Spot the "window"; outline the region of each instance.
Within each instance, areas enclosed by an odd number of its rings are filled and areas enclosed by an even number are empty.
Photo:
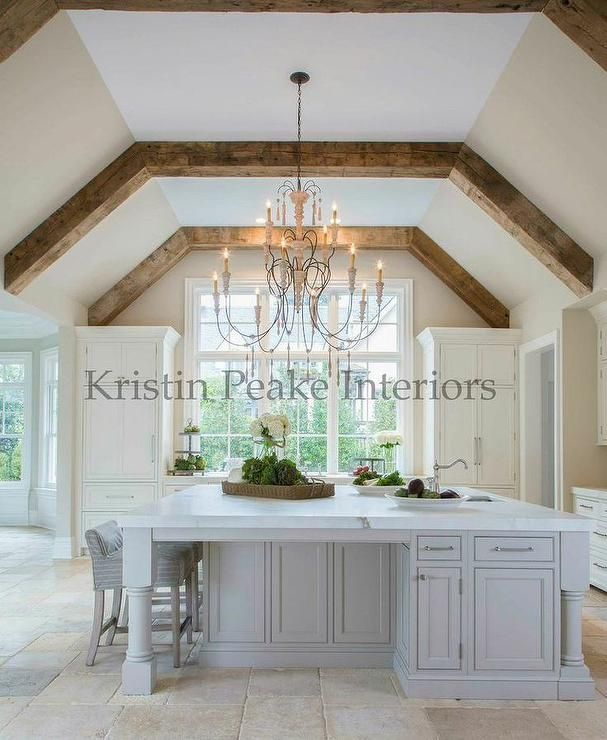
[[[58,351],[55,347],[48,350],[43,350],[40,354],[40,374],[41,382],[40,405],[40,485],[44,488],[56,489],[57,439],[57,410],[58,388]]]
[[[0,484],[7,488],[16,483],[25,486],[29,485],[28,477],[29,473],[28,458],[29,448],[27,436],[29,429],[29,410],[31,391],[31,353],[0,353]]]
[[[294,430],[288,440],[286,454],[308,473],[350,473],[358,457],[385,457],[374,443],[374,434],[383,429],[400,431],[405,437],[405,447],[398,450],[397,463],[401,468],[411,457],[410,440],[405,432],[411,428],[411,405],[397,401],[392,394],[382,395],[382,380],[391,390],[391,383],[400,378],[410,378],[412,345],[410,300],[411,286],[407,279],[386,284],[381,326],[354,352],[339,354],[339,382],[337,374],[337,359],[334,352],[332,378],[328,377],[327,352],[321,337],[315,336],[309,362],[303,350],[302,338],[294,335],[270,354],[255,351],[255,377],[263,382],[265,390],[272,379],[282,381],[286,397],[252,399],[246,395],[246,381],[252,378],[251,357],[246,348],[232,345],[226,338],[237,333],[227,323],[216,325],[210,282],[194,279],[186,281],[186,374],[201,379],[199,400],[186,407],[186,418],[191,416],[201,426],[200,447],[209,471],[226,470],[228,459],[249,457],[256,452],[248,430],[251,419],[265,412],[287,414]],[[246,335],[254,332],[255,283],[232,281],[231,305],[233,324]],[[346,285],[336,284],[332,293],[325,297],[320,307],[322,321],[333,330],[349,314],[350,298]],[[310,385],[316,378],[327,382],[325,397],[291,398],[288,389],[303,379]],[[273,299],[261,293],[262,325],[273,313]],[[225,399],[228,386],[231,398]]]

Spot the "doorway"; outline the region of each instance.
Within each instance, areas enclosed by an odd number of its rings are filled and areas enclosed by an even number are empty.
[[[521,499],[527,502],[561,510],[559,438],[560,430],[560,407],[558,338],[557,331],[520,346],[520,367],[521,371],[520,402],[521,435],[520,442],[521,477]]]

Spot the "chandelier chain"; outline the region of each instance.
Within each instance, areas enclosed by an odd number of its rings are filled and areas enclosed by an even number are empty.
[[[298,138],[297,151],[297,180],[298,190],[301,189],[301,167],[302,155],[301,132],[302,105],[301,82],[298,82],[298,97],[297,120],[297,134]]]

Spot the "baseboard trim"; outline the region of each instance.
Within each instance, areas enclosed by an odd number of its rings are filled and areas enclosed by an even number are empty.
[[[75,538],[71,537],[55,537],[53,552],[53,559],[71,559],[76,557],[75,550]]]
[[[240,650],[236,651],[222,650],[214,650],[203,646],[197,654],[199,664],[208,667],[241,667],[266,668],[392,668],[392,649],[388,652],[350,652],[300,651],[278,650],[268,651],[266,645],[258,650]]]

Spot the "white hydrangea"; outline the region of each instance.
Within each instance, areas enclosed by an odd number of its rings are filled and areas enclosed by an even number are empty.
[[[252,437],[257,438],[262,435],[263,429],[262,423],[260,419],[253,419],[250,425],[250,433]]]
[[[251,436],[257,439],[268,436],[278,442],[282,442],[292,431],[290,421],[286,415],[276,415],[265,413],[258,418],[251,421],[250,428]]]
[[[268,422],[268,431],[271,437],[279,441],[285,436],[285,430],[283,422],[281,418],[275,418]]]
[[[402,445],[403,441],[402,435],[396,432],[384,431],[379,431],[375,436],[375,442],[381,446],[390,446],[390,447]]]

